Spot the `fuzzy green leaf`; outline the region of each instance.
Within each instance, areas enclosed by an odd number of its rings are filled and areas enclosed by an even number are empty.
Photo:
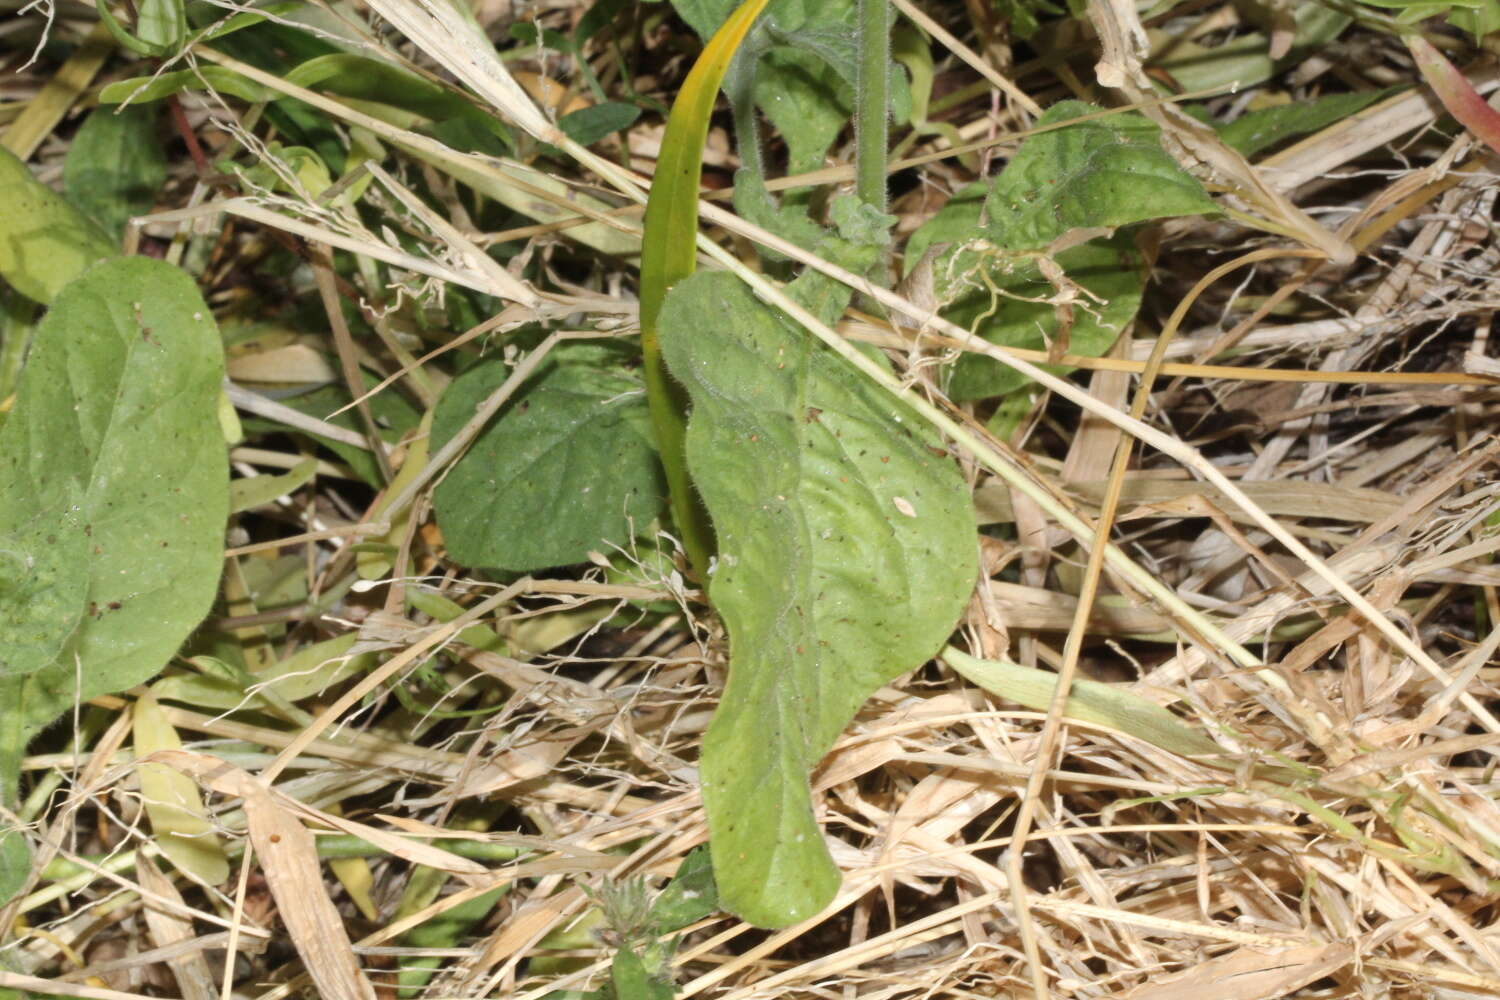
[[[0,277],[22,294],[38,302],[49,303],[64,286],[97,261],[119,253],[103,231],[63,197],[36,180],[19,157],[0,146],[0,232]]]
[[[604,357],[593,363],[558,363],[530,383],[477,438],[434,493],[435,509],[451,556],[464,564],[524,572],[581,562],[593,551],[626,544],[657,516],[663,491],[641,382],[619,368],[619,358]],[[503,384],[512,371],[500,358],[478,365],[454,381],[438,404],[433,423],[433,448],[439,448],[471,418],[477,405]],[[577,350],[564,352],[562,357],[578,357]]]
[[[689,278],[670,293],[661,319],[662,343],[671,371],[686,387],[694,403],[686,443],[689,468],[713,518],[720,545],[709,594],[729,633],[731,666],[728,684],[704,742],[701,771],[720,897],[726,908],[759,926],[780,927],[810,916],[830,901],[840,881],[812,812],[807,776],[872,691],[936,653],[962,609],[976,573],[975,519],[962,477],[914,416],[761,303],[732,276],[714,272]]]

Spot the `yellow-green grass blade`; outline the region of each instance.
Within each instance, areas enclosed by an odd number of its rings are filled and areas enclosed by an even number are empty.
[[[668,289],[694,271],[702,154],[719,89],[733,57],[768,0],[745,0],[711,38],[685,81],[671,109],[646,209],[641,262],[640,313],[642,351],[651,419],[668,486],[674,521],[692,565],[703,578],[713,549],[712,531],[707,516],[692,490],[683,455],[686,400],[680,386],[670,380],[661,357],[657,321]]]

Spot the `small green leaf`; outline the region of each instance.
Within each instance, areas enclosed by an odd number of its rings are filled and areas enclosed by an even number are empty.
[[[616,953],[611,966],[612,1000],[673,1000],[675,993],[674,985],[662,981],[651,974],[642,958],[629,948],[621,948]]]
[[[691,851],[680,865],[676,873],[654,902],[650,912],[650,923],[659,934],[669,934],[707,917],[719,908],[718,896],[710,852],[706,845]]]
[[[1165,708],[1121,686],[1078,677],[1071,684],[1064,712],[1066,718],[1116,730],[1183,756],[1221,755],[1223,750],[1202,732],[1177,717]],[[950,646],[942,653],[942,659],[967,680],[992,694],[1037,711],[1048,711],[1055,693],[1057,675],[1051,672],[1001,661],[980,660]]]
[[[136,33],[142,42],[163,54],[175,54],[181,47],[187,36],[187,24],[183,0],[141,0],[137,6]]]
[[[65,285],[97,261],[119,254],[105,233],[64,198],[33,178],[25,163],[8,150],[0,147],[0,220],[0,276],[22,294],[38,302],[49,303]]]
[[[612,101],[579,109],[560,118],[558,122],[559,127],[574,141],[585,146],[591,145],[609,135],[629,127],[640,117],[641,109],[631,104]]]
[[[1168,217],[1215,213],[1218,209],[1195,178],[1185,172],[1160,146],[1160,128],[1139,113],[1124,113],[1077,123],[1029,137],[993,184],[985,201],[988,218],[986,234],[995,245],[1006,250],[1042,250],[1071,230],[1121,226]],[[1067,101],[1052,106],[1037,122],[1037,127],[1056,125],[1100,110],[1083,102]]]
[[[154,205],[156,195],[167,177],[167,165],[163,145],[155,134],[155,111],[147,106],[134,106],[124,109],[100,108],[91,113],[78,131],[64,161],[64,185],[68,198],[117,240],[131,217],[148,213]]]
[[[625,371],[617,354],[562,348],[550,368],[531,381],[477,438],[435,491],[434,506],[450,555],[463,564],[525,572],[581,562],[593,551],[625,544],[657,516],[663,490],[642,385]],[[499,358],[481,363],[455,380],[441,398],[434,417],[432,446],[439,449],[472,417],[475,407],[510,378],[511,368]]]
[[[689,467],[714,521],[721,547],[709,594],[730,635],[730,679],[704,741],[701,772],[720,898],[726,908],[758,926],[781,927],[811,916],[830,900],[840,881],[811,809],[807,776],[872,691],[935,653],[950,632],[972,587],[976,566],[974,514],[963,479],[916,417],[761,303],[733,276],[714,272],[691,277],[672,290],[662,316],[662,344],[672,372],[685,384],[694,404],[686,442]]]

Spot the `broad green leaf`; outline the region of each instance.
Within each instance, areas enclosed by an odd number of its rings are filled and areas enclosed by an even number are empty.
[[[953,244],[928,261],[933,291],[947,318],[992,343],[1037,350],[1066,345],[1067,353],[1093,356],[1105,352],[1138,310],[1144,282],[1138,255],[1125,235],[1089,242],[1056,254],[1053,260],[1066,277],[1062,287],[1046,278],[1040,253],[1071,231],[1123,227],[1160,218],[1218,211],[1199,184],[1161,149],[1158,127],[1139,114],[1127,113],[1070,124],[1028,138],[979,203],[979,184],[961,191],[909,240],[906,257],[908,271],[934,244]],[[959,401],[1002,395],[1024,385],[1027,380],[992,359],[966,353],[957,364],[947,389]],[[1054,106],[1036,123],[1041,127],[1057,125],[1098,110],[1070,100]],[[1065,328],[1056,300],[1072,298],[1072,324]]]
[[[1183,756],[1221,755],[1223,750],[1201,731],[1180,719],[1165,708],[1134,693],[1122,686],[1077,677],[1071,684],[1064,712],[1067,719],[1101,726],[1121,732]],[[1001,661],[980,660],[950,646],[942,653],[942,659],[967,680],[992,694],[1037,711],[1048,711],[1055,693],[1057,677],[1055,673]]]
[[[434,492],[434,507],[451,557],[467,565],[525,572],[582,562],[590,552],[624,544],[658,515],[662,490],[641,383],[625,371],[618,355],[590,348],[588,353],[566,349],[548,370],[530,382],[476,439]],[[498,358],[481,363],[455,380],[438,403],[433,423],[433,447],[440,448],[473,416],[476,407],[511,377],[511,367]],[[586,363],[563,363],[563,358],[589,357]]]
[[[712,533],[699,510],[683,463],[684,409],[681,390],[667,379],[658,338],[658,321],[666,291],[695,270],[699,191],[702,169],[702,154],[719,89],[731,62],[768,0],[745,0],[712,36],[684,82],[670,112],[645,213],[641,255],[639,309],[643,363],[651,422],[673,509],[673,519],[692,564],[700,573],[705,571],[713,546]]]
[[[171,265],[141,257],[104,262],[64,290],[40,326],[11,417],[0,434],[0,538],[10,558],[49,565],[48,551],[63,546],[77,555],[87,583],[79,607],[70,610],[82,622],[59,660],[71,673],[75,654],[86,664],[84,698],[136,682],[158,669],[209,607],[220,571],[222,533],[227,511],[227,461],[215,414],[223,357],[213,318],[189,278]],[[0,676],[34,672],[35,664],[17,669],[8,642],[0,643]],[[40,618],[31,606],[9,600],[0,605],[7,618]]]
[[[1042,250],[1070,230],[1122,226],[1167,217],[1214,213],[1219,211],[1195,178],[1185,172],[1160,146],[1160,129],[1141,114],[1131,112],[1079,122],[1029,137],[992,185],[986,200],[988,223],[984,234],[999,248],[1007,250]],[[1081,101],[1064,101],[1050,107],[1037,122],[1037,128],[1056,125],[1100,110]]]
[[[194,69],[174,71],[148,77],[138,77],[114,82],[105,86],[100,93],[99,101],[103,105],[111,105],[129,101],[133,103],[153,102],[186,90],[208,89],[254,103],[271,101],[278,97],[277,93],[230,70],[221,67],[205,65]]]
[[[98,260],[118,255],[118,250],[101,229],[64,198],[33,178],[25,163],[8,150],[0,147],[0,228],[0,277],[22,294],[40,303],[50,303],[62,288]]]
[[[1228,145],[1249,158],[1287,139],[1318,131],[1342,120],[1391,94],[1393,89],[1327,95],[1310,101],[1294,101],[1282,106],[1266,108],[1244,114],[1233,122],[1217,128],[1219,136]]]
[[[729,632],[731,665],[728,684],[705,740],[700,768],[720,898],[727,909],[760,926],[781,927],[812,915],[831,899],[840,881],[811,809],[807,775],[873,690],[934,654],[948,635],[971,589],[976,568],[975,519],[962,477],[915,416],[765,306],[731,275],[712,273],[690,277],[671,292],[662,316],[663,347],[673,374],[683,381],[694,403],[686,442],[688,463],[719,534],[719,558],[708,591]]]
[[[155,132],[155,110],[145,106],[122,109],[102,108],[92,111],[76,135],[64,161],[64,187],[69,199],[102,226],[113,238],[119,239],[129,218],[149,212],[167,175],[165,151]]]
[[[1048,300],[1057,294],[1032,256],[996,251],[975,240],[982,231],[984,184],[980,182],[961,190],[907,241],[906,268],[911,271],[930,248],[938,248],[923,266],[929,270],[931,285],[946,318],[999,345],[1032,349],[1049,349],[1059,336],[1058,311]],[[1083,297],[1074,305],[1074,321],[1068,337],[1069,353],[1094,357],[1106,352],[1138,310],[1145,281],[1138,255],[1127,240],[1118,238],[1085,244],[1057,255],[1056,261],[1068,278],[1099,299]],[[1027,383],[1025,378],[997,361],[975,354],[964,354],[955,365],[946,388],[954,400],[964,401],[1006,394]],[[1059,374],[1072,370],[1065,366],[1048,366]]]
[[[102,262],[62,290],[41,324],[9,419],[0,431],[0,548],[12,564],[42,568],[42,575],[65,573],[54,589],[41,594],[33,584],[0,594],[0,800],[14,801],[20,756],[31,736],[74,703],[142,682],[158,671],[208,611],[221,573],[223,531],[228,509],[228,467],[216,412],[223,372],[222,345],[211,314],[190,278],[167,263],[138,257]],[[51,662],[41,662],[40,648],[61,643]]]
[[[229,872],[227,856],[204,806],[197,781],[161,763],[147,762],[138,766],[142,800],[156,843],[167,857],[179,870],[208,885],[219,885],[227,879]],[[154,696],[146,691],[136,701],[132,718],[134,751],[138,760],[158,751],[183,749],[181,740]]]

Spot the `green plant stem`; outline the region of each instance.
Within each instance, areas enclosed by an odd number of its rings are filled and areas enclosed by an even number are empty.
[[[856,67],[856,195],[864,202],[883,212],[887,209],[887,168],[889,137],[889,67],[890,63],[891,7],[889,0],[858,0],[858,61]]]
[[[745,87],[742,92],[731,95],[731,101],[736,148],[742,169],[747,170],[761,179],[765,178],[764,158],[761,146],[756,107],[749,87]]]

